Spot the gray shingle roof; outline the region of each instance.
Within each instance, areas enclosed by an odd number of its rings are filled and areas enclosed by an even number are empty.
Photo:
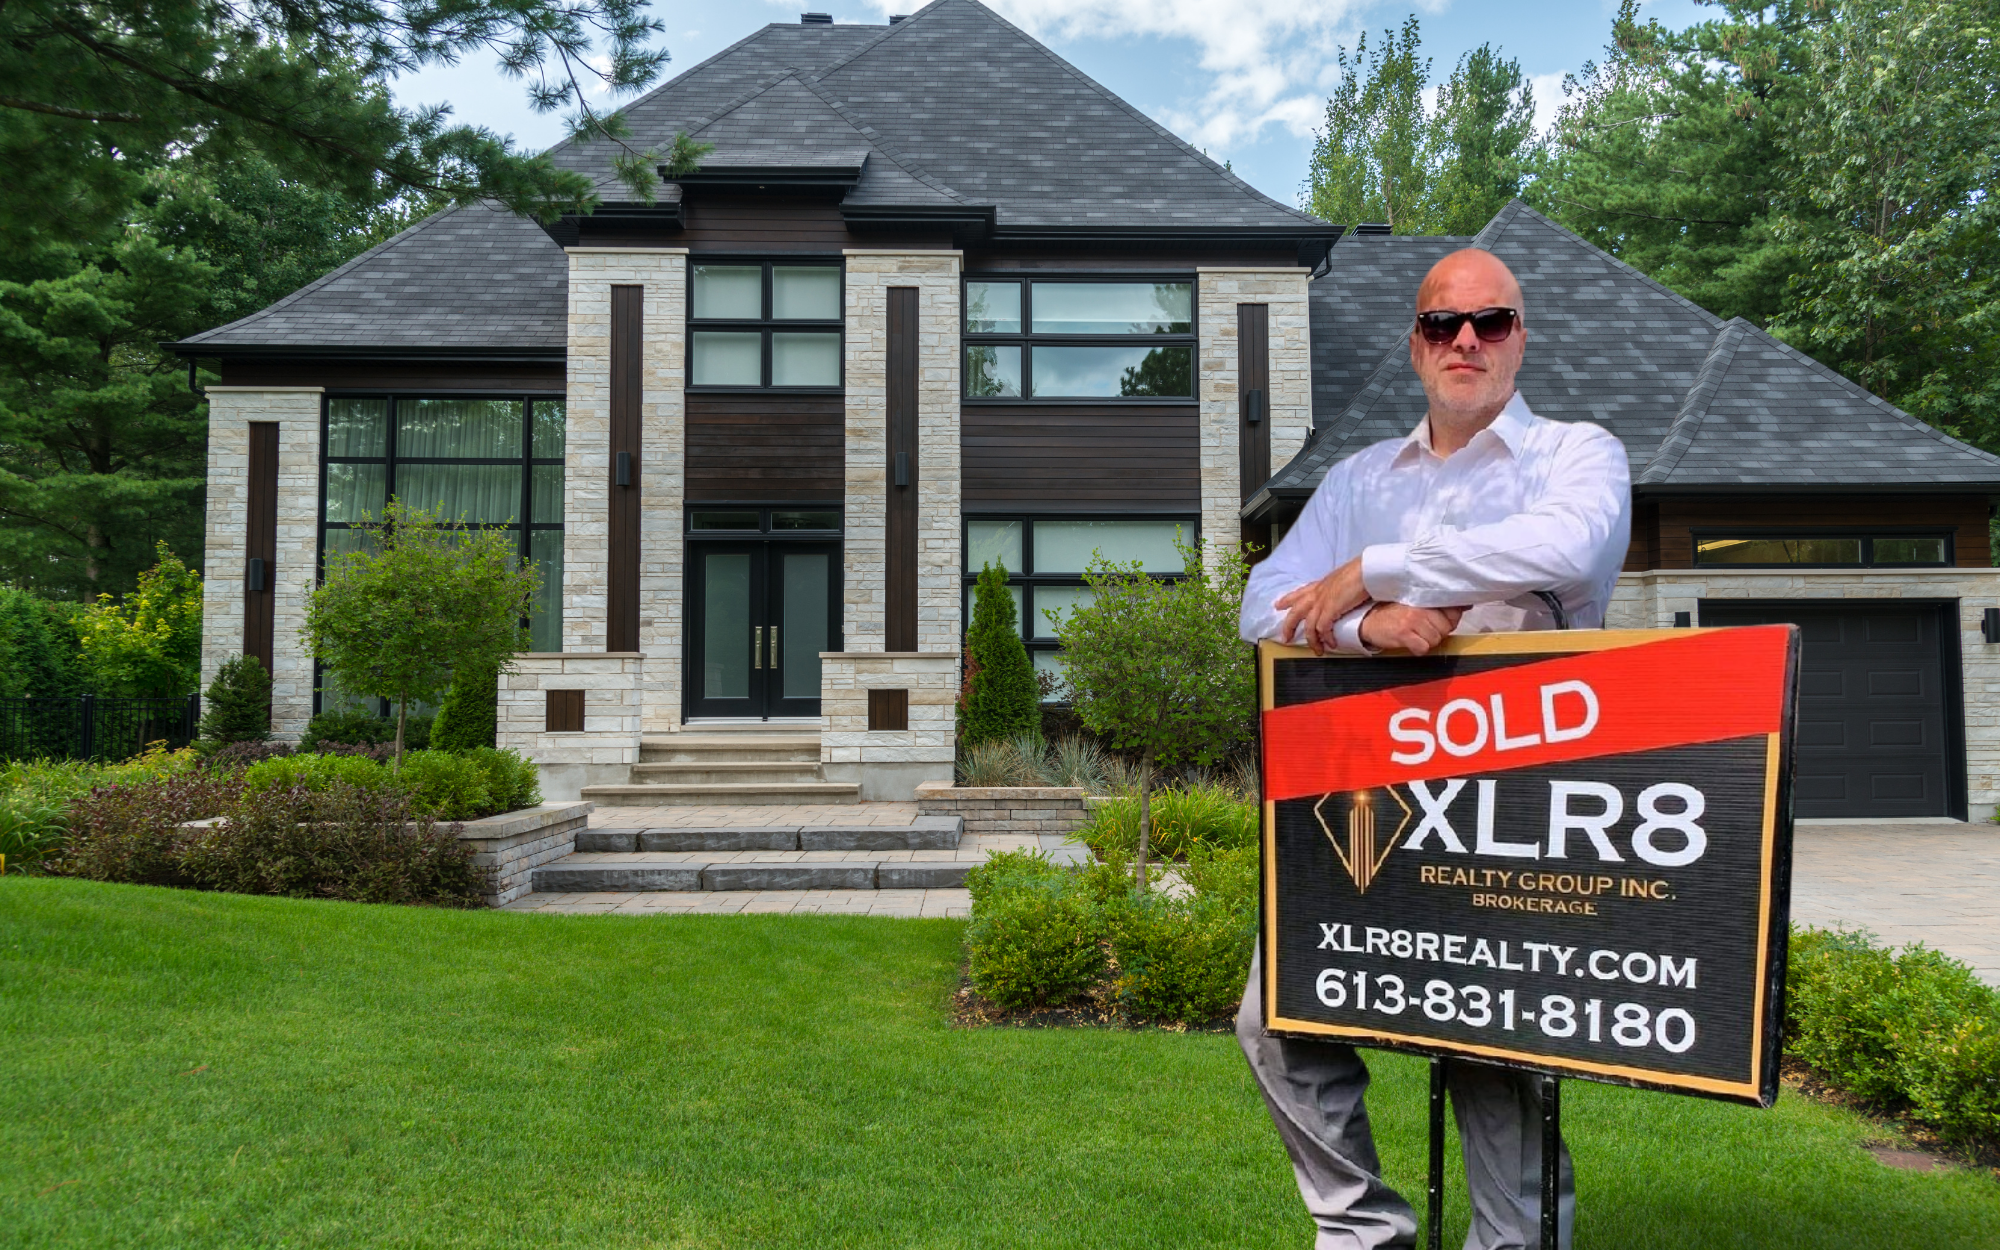
[[[537,224],[499,208],[481,206],[441,211],[256,314],[182,340],[187,347],[273,346],[278,347],[472,348],[565,349],[568,258]]]
[[[1517,387],[1539,416],[1599,423],[1624,441],[1639,488],[1917,488],[1947,483],[2000,488],[2000,459],[1951,439],[1747,323],[1719,319],[1515,200],[1471,241],[1504,259],[1522,283],[1529,340]],[[1348,236],[1330,253],[1328,270],[1312,284],[1315,435],[1266,485],[1269,495],[1297,496],[1317,486],[1329,467],[1378,440],[1408,434],[1429,407],[1405,347],[1411,298],[1431,263],[1466,240]]]

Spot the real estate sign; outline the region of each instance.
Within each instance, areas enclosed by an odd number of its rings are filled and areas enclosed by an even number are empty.
[[[1263,959],[1266,1024],[1271,1031],[1406,1049],[1768,1105],[1776,1095],[1788,912],[1791,751],[1798,645],[1793,625],[1734,629],[1558,632],[1455,637],[1430,657],[1326,655],[1266,642],[1259,651],[1264,796]]]

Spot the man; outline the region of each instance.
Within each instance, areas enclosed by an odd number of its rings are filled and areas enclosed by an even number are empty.
[[[1527,336],[1522,292],[1510,270],[1489,252],[1467,248],[1440,260],[1420,285],[1408,348],[1430,404],[1427,416],[1409,436],[1376,444],[1332,468],[1278,548],[1252,572],[1241,612],[1242,637],[1307,644],[1316,652],[1431,651],[1450,633],[1600,626],[1629,541],[1629,467],[1622,444],[1598,426],[1539,419],[1514,388]],[[1270,1037],[1262,1031],[1261,968],[1254,960],[1236,1031],[1293,1163],[1322,1250],[1415,1246],[1416,1220],[1410,1204],[1383,1183],[1363,1101],[1368,1069],[1350,1045]],[[1540,1096],[1533,1077],[1486,1065],[1454,1060],[1448,1074],[1474,1215],[1466,1250],[1523,1250],[1540,1244]],[[1560,1244],[1570,1245],[1574,1182],[1566,1149],[1561,1156]]]

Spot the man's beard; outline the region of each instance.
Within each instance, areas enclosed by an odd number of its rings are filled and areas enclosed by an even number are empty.
[[[1435,387],[1430,379],[1422,379],[1431,409],[1448,417],[1466,418],[1492,416],[1507,403],[1515,389],[1512,378],[1504,378],[1491,370],[1480,373],[1477,387],[1466,388],[1462,383],[1447,386],[1443,377]]]

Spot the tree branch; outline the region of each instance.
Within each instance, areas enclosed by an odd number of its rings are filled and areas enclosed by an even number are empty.
[[[145,119],[136,114],[109,112],[93,112],[37,102],[0,94],[0,107],[4,107],[75,120],[102,122],[138,123]]]
[[[1626,210],[1612,210],[1557,196],[1552,197],[1555,202],[1569,205],[1593,212],[1675,224],[1699,224],[1729,227],[1741,225],[1743,223],[1720,220],[1660,216]]]

